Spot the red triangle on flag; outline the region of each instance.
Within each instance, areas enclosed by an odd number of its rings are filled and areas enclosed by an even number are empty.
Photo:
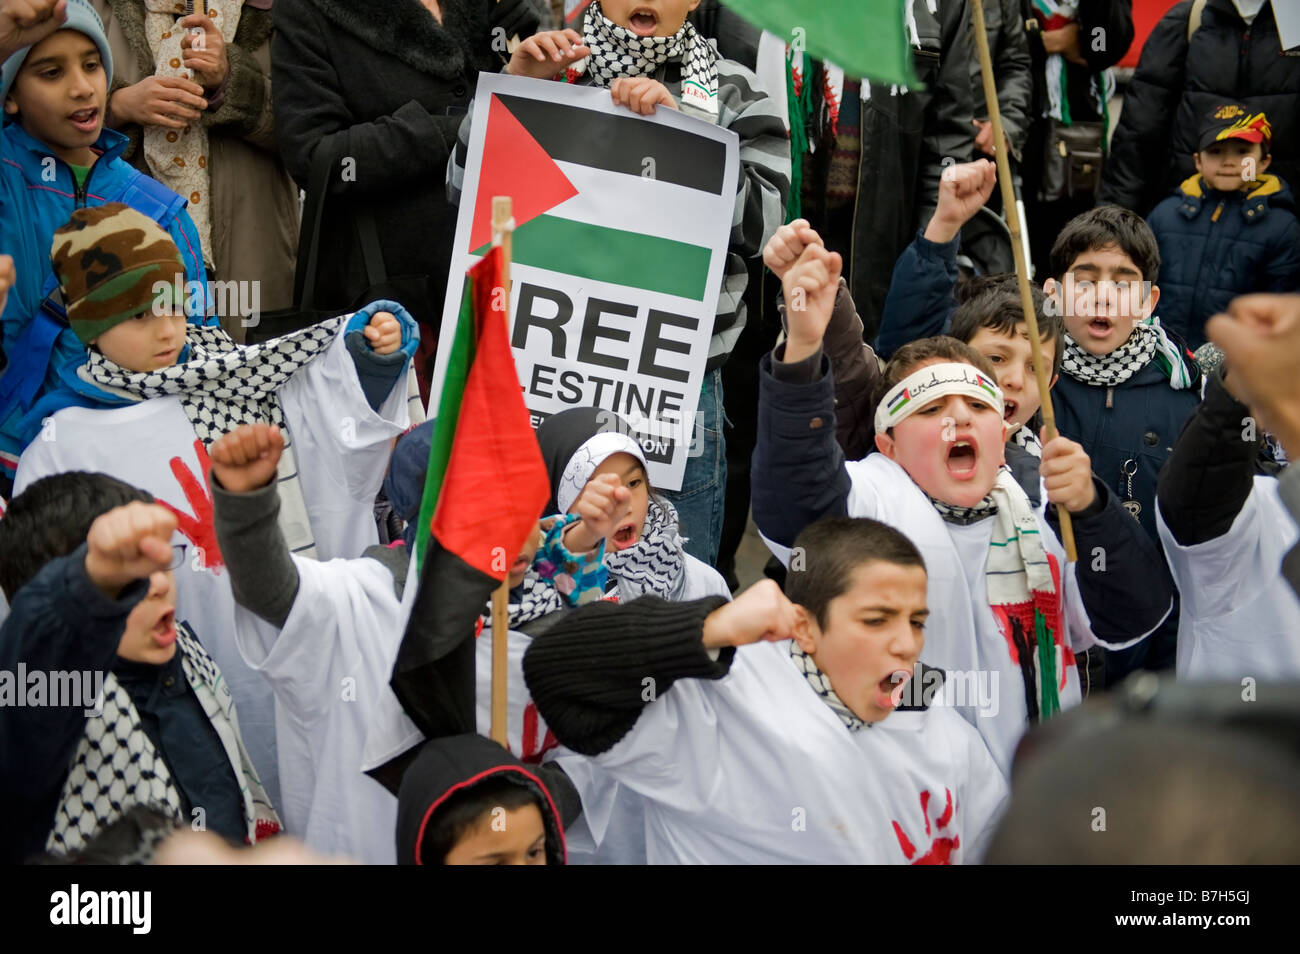
[[[549,155],[496,95],[492,95],[490,104],[470,237],[469,252],[477,250],[491,241],[491,203],[494,196],[510,196],[513,201],[513,217],[517,228],[579,193]]]

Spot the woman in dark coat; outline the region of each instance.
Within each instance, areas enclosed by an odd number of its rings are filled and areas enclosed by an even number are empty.
[[[427,294],[407,294],[403,303],[422,325],[422,343],[415,364],[426,401],[446,286],[457,211],[446,199],[444,183],[448,157],[480,70],[498,71],[507,60],[506,38],[532,35],[540,23],[535,6],[527,0],[280,0],[274,6],[273,91],[279,147],[292,176],[304,189],[318,148],[328,157],[328,196],[322,228],[316,303],[320,307],[348,307],[369,285],[353,216],[361,208],[374,215],[388,277],[427,276]]]

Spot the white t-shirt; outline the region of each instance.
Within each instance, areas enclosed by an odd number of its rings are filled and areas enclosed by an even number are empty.
[[[985,571],[993,523],[991,519],[964,526],[947,524],[903,468],[880,453],[845,465],[852,483],[847,506],[848,516],[873,518],[892,525],[906,535],[920,550],[927,569],[927,599],[930,612],[921,660],[948,673],[945,688],[958,711],[981,733],[999,767],[1009,775],[1016,745],[1028,726],[1024,681],[1010,642],[989,603]],[[1074,566],[1065,564],[1064,551],[1039,507],[1038,519],[1042,541],[1057,578],[1063,576],[1063,633],[1057,635],[1055,664],[1058,675],[1058,697],[1063,710],[1082,701],[1074,654],[1095,643],[1114,649],[1135,644],[1148,634],[1123,643],[1104,643],[1093,635],[1077,584]],[[774,553],[788,564],[789,549],[767,541]]]
[[[223,672],[236,703],[241,733],[253,764],[276,808],[281,804],[276,755],[274,697],[271,686],[244,663],[234,640],[234,602],[228,575],[219,557],[207,480],[208,456],[176,397],[164,397],[116,409],[68,408],[60,411],[20,458],[15,484],[18,493],[43,476],[74,470],[100,471],[146,491],[185,514],[174,540],[190,545],[189,562],[175,572],[178,619],[187,620]],[[343,326],[330,348],[281,387],[281,401],[292,438],[303,493],[320,560],[356,556],[378,541],[372,503],[381,485],[394,439],[408,426],[405,388],[395,386],[377,414],[368,406],[343,339]],[[287,831],[299,834],[286,814]]]
[[[981,738],[953,709],[938,706],[921,712],[899,712],[853,733],[813,691],[789,657],[789,642],[759,644],[738,649],[729,674],[720,680],[681,679],[643,710],[633,729],[615,747],[591,760],[620,784],[643,796],[649,863],[771,864],[972,862],[980,858],[1006,798],[1007,785]]]
[[[1300,679],[1300,601],[1280,572],[1281,561],[1300,535],[1295,522],[1280,500],[1276,478],[1256,476],[1253,489],[1229,530],[1218,538],[1190,546],[1178,545],[1157,509],[1157,526],[1181,600],[1176,666],[1177,678],[1187,680],[1241,680],[1248,677],[1261,682]]]

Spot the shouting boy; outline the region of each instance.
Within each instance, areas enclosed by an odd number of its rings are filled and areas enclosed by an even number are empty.
[[[595,602],[566,615],[530,646],[524,658],[524,674],[539,709],[561,742],[643,797],[649,863],[958,863],[977,860],[1005,799],[1006,785],[982,740],[950,707],[923,698],[899,707],[925,641],[928,610],[926,565],[916,547],[895,530],[873,520],[839,519],[812,525],[796,541],[808,558],[790,570],[788,599],[770,579],[760,582],[726,604],[719,596],[677,604],[649,596],[624,604]]]
[[[717,557],[723,518],[726,477],[720,369],[738,339],[745,322],[744,294],[748,281],[746,259],[756,258],[770,235],[782,222],[790,175],[789,140],[776,104],[748,69],[719,55],[686,19],[700,0],[602,0],[587,7],[581,37],[574,29],[539,33],[524,41],[513,54],[506,72],[541,79],[565,78],[570,82],[609,88],[614,103],[646,116],[660,107],[676,109],[738,133],[741,178],[737,186],[730,241],[697,414],[701,450],[687,459],[683,492],[664,494],[677,506],[689,554],[712,565]],[[473,114],[473,103],[448,166],[448,194],[452,203],[459,200]]]
[[[1121,647],[1142,639],[1170,612],[1168,577],[1158,576],[1138,587],[1136,567],[1160,566],[1159,553],[1146,537],[1116,538],[1113,529],[1116,510],[1092,475],[1088,457],[1076,443],[1059,436],[1043,445],[1040,473],[1047,500],[1034,505],[1003,464],[1006,428],[1004,400],[991,364],[970,346],[946,337],[923,339],[900,348],[885,370],[875,413],[876,453],[847,465],[834,438],[834,381],[820,347],[841,265],[838,255],[812,244],[784,277],[787,301],[801,285],[805,308],[788,310],[789,338],[761,364],[759,439],[754,462],[754,519],[778,555],[786,559],[801,528],[827,515],[871,516],[904,531],[924,554],[931,582],[933,613],[924,661],[970,679],[996,680],[999,701],[994,714],[980,713],[970,699],[959,708],[981,733],[1002,770],[1009,771],[1014,748],[1024,729],[1081,699],[1074,654],[1097,642]],[[1063,551],[1042,507],[1047,502],[1062,504],[1072,514],[1079,551],[1090,559],[1063,568]]]

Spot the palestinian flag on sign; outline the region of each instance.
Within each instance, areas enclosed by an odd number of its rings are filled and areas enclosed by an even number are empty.
[[[469,271],[456,336],[430,449],[430,462],[422,502],[418,588],[392,673],[391,686],[410,718],[430,738],[476,731],[474,645],[475,625],[493,591],[505,578],[550,496],[549,478],[521,394],[507,334],[500,248],[495,247]]]
[[[468,250],[472,255],[484,254],[491,239],[491,203],[494,196],[511,196],[514,216],[513,263],[704,302],[712,252],[691,234],[689,223],[678,222],[664,210],[666,194],[733,196],[735,184],[725,182],[726,148],[723,143],[636,117],[611,115],[576,106],[504,94],[491,94],[487,122]]]

